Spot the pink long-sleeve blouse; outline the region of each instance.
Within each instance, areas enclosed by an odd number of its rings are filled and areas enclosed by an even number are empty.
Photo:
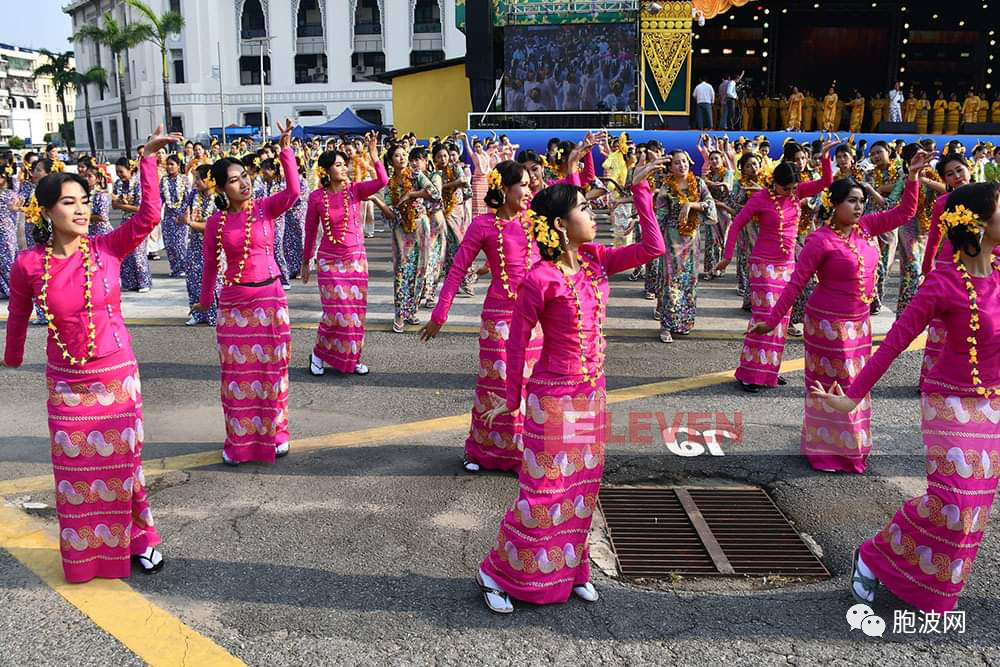
[[[252,201],[255,219],[251,231],[251,239],[249,251],[239,282],[243,284],[257,283],[279,277],[280,273],[274,257],[275,221],[292,207],[300,195],[300,183],[294,153],[291,148],[285,148],[279,154],[285,180],[285,189],[269,197]],[[219,268],[217,259],[218,239],[218,229],[222,212],[215,212],[206,223],[203,247],[204,271],[200,296],[200,305],[210,307],[215,299],[215,287]],[[226,279],[233,280],[239,272],[239,266],[243,257],[245,237],[246,211],[236,213],[228,212],[225,227],[222,232],[222,243],[227,262]]]
[[[520,219],[499,220],[494,211],[476,217],[467,230],[458,249],[431,318],[436,324],[445,324],[462,280],[481,250],[486,254],[492,278],[484,303],[484,309],[513,309],[514,301],[509,297],[501,279],[500,250],[501,242],[504,257],[503,268],[507,275],[507,285],[515,296],[528,269],[539,261],[540,257],[537,245],[525,230]]]
[[[858,277],[861,272],[857,256],[839,236],[827,225],[809,234],[789,282],[772,308],[766,323],[773,328],[777,326],[813,275],[817,275],[819,283],[808,300],[811,306],[825,310],[844,313],[867,312],[868,305],[861,301]],[[912,219],[916,212],[919,190],[917,181],[908,180],[900,203],[891,210],[862,216],[848,237],[863,258],[864,266],[864,291],[867,296],[873,294],[876,271],[881,256],[876,236],[894,230]]]
[[[779,221],[778,209],[773,201],[769,190],[763,189],[753,195],[733,221],[727,234],[724,259],[731,261],[742,228],[755,217],[759,223],[758,237],[751,254],[754,259],[776,262],[789,262],[793,260],[798,232],[798,223],[800,212],[798,198],[806,198],[816,196],[832,183],[832,164],[828,156],[822,158],[822,174],[821,179],[799,183],[796,188],[796,197],[785,197],[778,200],[783,216]]]
[[[130,346],[131,340],[121,312],[120,291],[120,268],[122,260],[138,247],[160,221],[161,202],[155,156],[146,156],[140,162],[141,201],[138,211],[114,230],[105,234],[89,238],[91,262],[97,268],[92,277],[91,299],[96,336],[96,350],[93,359],[106,357]],[[52,257],[47,295],[48,310],[68,353],[75,357],[85,357],[87,352],[89,319],[85,307],[85,275],[82,253],[78,252],[67,258]],[[33,309],[33,299],[40,293],[43,281],[46,245],[37,245],[18,254],[9,281],[11,289],[4,361],[7,366],[16,367],[22,364],[28,321]],[[49,331],[46,356],[51,363],[62,363],[63,355]]]
[[[521,403],[525,351],[535,324],[541,321],[544,342],[540,358],[534,367],[532,377],[541,379],[581,375],[581,351],[589,377],[594,378],[602,376],[605,343],[601,327],[595,316],[598,311],[594,285],[583,268],[570,278],[580,302],[579,316],[576,301],[561,270],[554,262],[541,261],[530,270],[521,284],[515,305],[507,351],[507,406],[511,411],[518,409]],[[640,266],[664,254],[666,250],[663,238],[652,208],[652,194],[646,180],[632,186],[635,207],[639,215],[642,240],[638,243],[615,248],[596,243],[584,244],[579,251],[581,260],[587,263],[599,290],[603,311],[608,303],[610,275]],[[585,344],[582,352],[578,326],[583,328]]]
[[[576,171],[575,165],[571,165],[571,173],[563,178],[551,181],[548,185],[551,186],[562,184],[568,184],[583,187],[593,182],[596,177],[596,170],[592,149],[584,155],[583,160],[584,166],[582,171]]]
[[[313,191],[308,199],[305,227],[304,258],[313,258],[317,236],[320,232],[320,227],[326,226],[323,198],[327,197],[329,204],[331,229],[323,229],[319,248],[322,253],[333,253],[338,245],[344,248],[353,248],[364,244],[359,212],[359,204],[382,189],[389,182],[384,165],[378,159],[374,163],[376,178],[370,180],[349,184],[350,216],[346,233],[342,245],[339,240],[344,230],[344,197],[342,192],[331,193],[322,188]],[[331,234],[339,241],[335,244],[328,239]]]
[[[928,325],[933,319],[940,319],[948,331],[945,345],[937,362],[923,377],[922,391],[961,396],[977,396],[971,377],[971,368],[968,355],[970,344],[966,339],[971,336],[969,298],[963,279],[952,264],[930,272],[885,339],[845,393],[855,401],[867,395],[891,364]],[[1000,270],[994,269],[988,277],[970,277],[977,296],[980,328],[976,335],[979,376],[985,388],[1000,387]]]

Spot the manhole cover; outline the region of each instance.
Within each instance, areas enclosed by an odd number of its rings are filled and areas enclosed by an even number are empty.
[[[629,577],[666,577],[671,574],[827,577],[831,574],[813,553],[764,491],[756,487],[666,487],[662,488],[601,488],[599,500],[621,575]]]

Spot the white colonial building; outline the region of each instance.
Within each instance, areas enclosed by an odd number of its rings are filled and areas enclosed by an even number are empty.
[[[260,45],[247,41],[270,36],[270,46],[263,57],[264,103],[272,132],[276,121],[288,117],[303,125],[320,124],[349,107],[365,119],[392,124],[391,86],[367,80],[373,74],[465,55],[465,35],[455,27],[455,0],[147,0],[155,11],[177,10],[185,18],[184,32],[168,41],[173,125],[191,137],[204,136],[211,127],[235,125],[259,126],[261,118]],[[125,82],[127,105],[134,143],[139,144],[163,118],[161,59],[158,48],[150,42],[127,52]],[[109,88],[103,92],[91,85],[90,98],[97,147],[112,156],[125,146],[111,51],[88,42],[75,47],[77,67],[81,72],[97,64],[109,70]],[[107,10],[120,22],[142,20],[120,0],[75,0],[65,7],[76,31],[86,24],[95,24]],[[86,124],[82,97],[77,100],[76,131],[79,145],[86,145]],[[220,51],[222,78],[221,105],[218,72]]]
[[[49,63],[48,58],[35,49],[0,43],[0,141],[6,142],[12,135],[27,140],[34,144],[44,144],[46,135],[57,134],[63,121],[63,110],[51,77],[34,75],[35,69]],[[73,120],[75,112],[75,98],[72,90],[66,93],[66,118]],[[66,50],[71,50],[71,45],[67,44]],[[75,62],[71,57],[70,66]]]

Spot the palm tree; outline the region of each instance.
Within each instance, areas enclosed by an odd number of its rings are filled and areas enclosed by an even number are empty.
[[[172,11],[167,11],[158,16],[143,0],[126,0],[127,4],[141,13],[148,21],[149,33],[147,39],[157,45],[161,53],[162,65],[162,78],[165,118],[165,128],[172,129],[172,117],[169,90],[170,81],[168,63],[168,51],[167,40],[170,35],[179,34],[184,26],[184,19],[179,13]]]
[[[107,79],[107,71],[103,68],[99,66],[95,66],[83,73],[77,72],[75,84],[78,90],[82,90],[85,103],[85,111],[88,139],[92,155],[96,156],[97,150],[94,137],[93,128],[89,98],[89,84],[96,84],[100,90],[108,88]]]
[[[76,72],[74,67],[70,62],[74,55],[73,51],[58,53],[51,52],[46,49],[40,49],[39,53],[48,58],[49,62],[36,68],[33,74],[37,77],[48,77],[52,79],[56,94],[62,109],[63,124],[60,128],[60,134],[66,147],[69,148],[66,131],[68,127],[68,114],[65,100],[67,93],[75,85],[76,77]]]
[[[143,23],[119,24],[109,11],[103,14],[103,26],[89,24],[82,27],[71,39],[78,41],[90,41],[98,45],[107,46],[112,52],[117,76],[118,92],[125,142],[125,152],[128,156],[132,150],[132,133],[127,108],[125,93],[125,62],[123,55],[129,48],[134,48],[149,38],[149,26]]]

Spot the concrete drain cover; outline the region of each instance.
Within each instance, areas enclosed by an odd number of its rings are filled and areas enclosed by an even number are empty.
[[[601,488],[599,500],[621,576],[650,578],[667,577],[672,574],[743,576],[829,577],[830,573],[810,549],[765,492],[756,486],[718,487]]]

